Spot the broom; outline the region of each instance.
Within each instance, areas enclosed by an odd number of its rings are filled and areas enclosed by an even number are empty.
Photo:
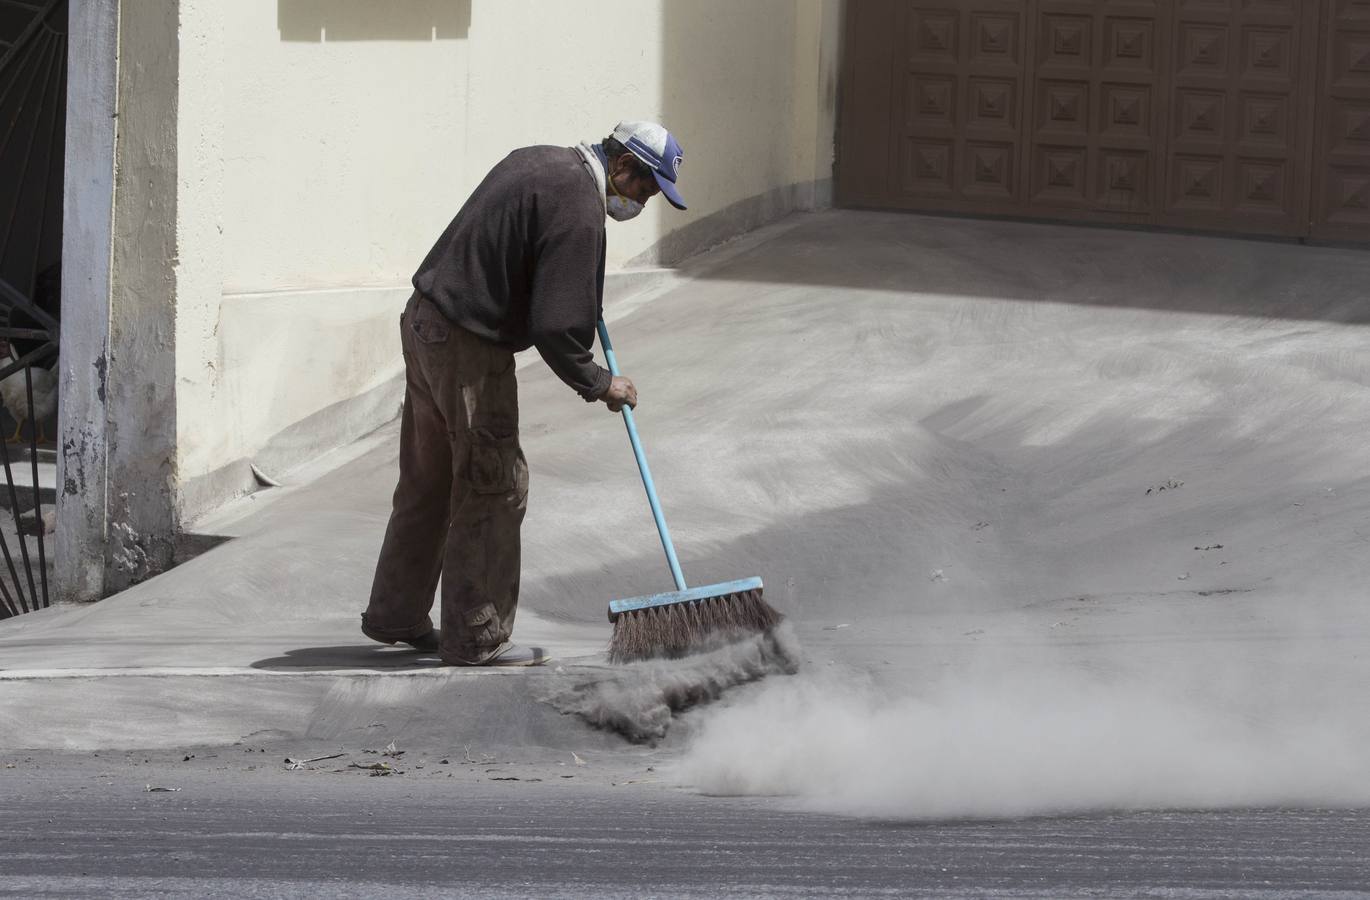
[[[783,618],[763,600],[763,579],[756,577],[693,588],[687,586],[660,507],[654,483],[637,433],[631,408],[625,405],[621,411],[675,585],[676,591],[610,602],[607,616],[614,626],[609,651],[610,661],[620,663],[660,656],[675,658],[700,650],[711,649],[722,643],[769,631]],[[621,375],[604,321],[600,319],[596,327],[612,376]]]

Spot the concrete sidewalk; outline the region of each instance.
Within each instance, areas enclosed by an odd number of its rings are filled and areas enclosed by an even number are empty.
[[[722,249],[609,310],[620,363],[641,389],[638,421],[688,580],[702,584],[761,574],[770,601],[794,621],[811,669],[913,696],[989,660],[1004,683],[1025,683],[1044,660],[1085,677],[1158,686],[1255,721],[1285,724],[1331,710],[1370,713],[1370,614],[1359,598],[1370,579],[1369,372],[1365,352],[1370,255],[1360,251],[1114,230],[835,211],[793,218]],[[394,483],[397,450],[393,427],[292,481],[300,486],[262,492],[202,526],[235,539],[150,582],[94,606],[26,615],[0,626],[0,744],[27,747],[166,746],[236,740],[255,731],[333,739],[380,720],[516,743],[606,741],[537,700],[547,688],[596,671],[607,636],[606,601],[656,591],[669,581],[620,420],[578,400],[530,353],[520,364],[522,429],[532,476],[517,642],[546,644],[564,667],[517,673],[441,669],[414,654],[369,644],[357,631]]]
[[[0,731],[6,746],[79,748],[165,746],[236,741],[250,733],[305,734],[322,740],[371,723],[382,713],[431,707],[449,697],[450,715],[474,714],[489,723],[489,707],[537,708],[524,702],[543,673],[442,667],[437,657],[372,643],[357,631],[393,486],[397,426],[393,424],[316,467],[342,463],[331,471],[294,473],[303,485],[271,490],[243,500],[204,525],[231,539],[165,574],[92,606],[58,607],[16,618],[0,632]],[[518,640],[555,648],[561,665],[600,665],[608,627],[551,622],[530,609],[519,612]],[[522,739],[529,722],[511,722],[508,734],[496,727],[488,738]]]

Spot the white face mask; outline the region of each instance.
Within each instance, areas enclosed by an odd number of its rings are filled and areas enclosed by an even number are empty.
[[[638,215],[645,206],[641,203],[627,199],[617,195],[607,198],[606,206],[607,214],[616,221],[627,221]]]
[[[638,215],[644,209],[644,204],[627,198],[622,195],[613,181],[612,175],[608,175],[606,180],[613,195],[607,198],[606,207],[607,214],[616,221],[627,221]]]

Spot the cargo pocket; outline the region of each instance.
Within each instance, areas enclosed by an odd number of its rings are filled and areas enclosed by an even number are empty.
[[[493,604],[487,603],[465,615],[465,623],[468,629],[469,640],[474,647],[481,648],[489,648],[497,646],[502,642],[499,619],[496,609]]]
[[[527,489],[527,468],[525,459],[519,444],[517,432],[502,435],[485,428],[477,428],[471,430],[471,446],[468,473],[473,492],[482,494],[525,493]]]
[[[430,344],[446,342],[451,333],[451,323],[429,303],[424,303],[419,306],[414,315],[410,327],[416,339],[420,342]]]

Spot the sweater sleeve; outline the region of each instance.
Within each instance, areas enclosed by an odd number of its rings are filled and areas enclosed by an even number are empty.
[[[554,372],[588,402],[598,400],[609,387],[611,378],[607,370],[595,363],[591,352],[600,310],[604,257],[604,230],[601,223],[589,223],[579,218],[559,222],[555,218],[534,236],[534,256],[529,313],[529,334],[540,355]]]

